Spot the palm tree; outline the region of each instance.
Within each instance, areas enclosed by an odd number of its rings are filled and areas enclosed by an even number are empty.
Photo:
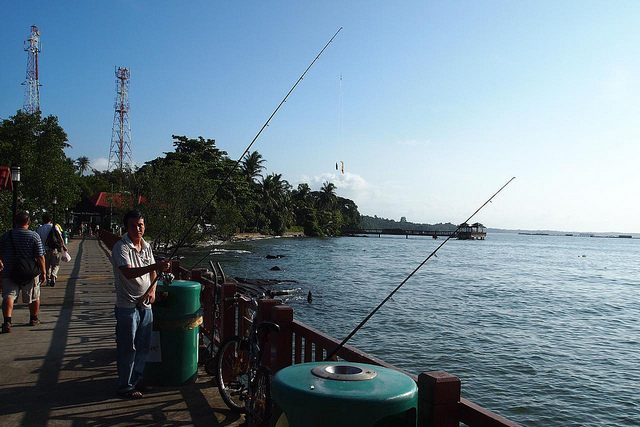
[[[273,173],[262,179],[262,185],[263,201],[266,206],[276,208],[281,207],[283,203],[287,198],[288,192],[290,186],[288,182],[282,179],[282,175]]]
[[[263,164],[266,160],[256,151],[247,154],[243,159],[242,164],[242,168],[244,173],[246,177],[249,181],[254,181],[258,177],[262,177],[261,173],[264,168]]]
[[[273,173],[263,179],[261,184],[262,190],[262,208],[264,212],[269,220],[272,231],[281,234],[285,229],[288,221],[289,213],[289,195],[290,185],[287,181],[282,179],[282,175]]]
[[[335,206],[337,202],[337,197],[335,193],[336,187],[333,183],[325,182],[321,188],[321,193],[319,199],[319,204],[322,209],[327,209],[332,210]]]
[[[81,176],[83,176],[86,171],[90,168],[90,161],[88,157],[84,156],[83,156],[76,159],[76,166],[78,171]]]
[[[300,183],[296,189],[292,191],[292,198],[297,205],[301,206],[307,206],[310,198],[311,193],[311,189],[307,183]]]

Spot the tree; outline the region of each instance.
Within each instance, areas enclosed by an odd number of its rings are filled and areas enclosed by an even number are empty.
[[[313,208],[313,199],[309,185],[306,183],[300,183],[297,188],[292,191],[291,197],[293,213],[294,215],[296,224],[304,226],[305,222],[307,222],[309,217],[309,210]],[[313,216],[315,217],[315,212]]]
[[[84,176],[84,173],[88,170],[90,166],[90,162],[89,158],[85,156],[80,156],[82,157],[77,158],[75,163],[79,174],[80,176]]]
[[[337,198],[335,193],[336,187],[333,183],[325,182],[321,188],[321,194],[319,200],[319,205],[321,209],[326,210],[331,210],[335,207],[337,202]]]
[[[261,173],[264,168],[263,164],[267,161],[256,151],[246,154],[242,161],[242,169],[248,181],[255,181],[257,177],[263,178]]]
[[[360,224],[360,216],[357,205],[351,200],[340,197],[338,197],[338,202],[339,208],[342,218],[342,229],[355,229],[359,228]]]
[[[251,189],[241,171],[234,170],[235,162],[229,159],[224,151],[218,149],[215,145],[215,140],[200,137],[196,139],[173,135],[175,150],[148,162],[135,174],[140,193],[147,199],[147,204],[143,207],[151,223],[156,221],[156,229],[149,228],[151,234],[161,234],[163,241],[171,245],[177,243],[187,232],[199,217],[199,222],[187,238],[188,243],[209,239],[213,236],[227,238],[239,230],[244,228],[247,222],[246,218],[251,216],[255,202],[252,203]],[[164,232],[157,228],[160,224],[164,224]]]
[[[148,162],[136,171],[129,171],[122,177],[116,172],[99,172],[86,176],[80,175],[84,194],[89,197],[101,191],[114,192],[114,183],[127,182],[125,190],[136,201],[140,195],[147,201],[139,208],[145,213],[150,237],[169,246],[175,245],[191,229],[186,239],[187,244],[214,238],[227,239],[239,231],[249,230],[280,235],[293,226],[304,229],[305,234],[314,236],[337,235],[345,223],[353,223],[358,214],[356,205],[348,199],[337,198],[334,185],[326,182],[322,191],[312,192],[308,184],[300,184],[294,191],[281,174],[273,173],[262,177],[264,158],[256,151],[244,156],[241,168],[221,150],[216,145],[215,140],[201,137],[195,138],[173,135],[174,150]],[[115,190],[120,191],[119,185]]]
[[[80,198],[79,178],[75,172],[74,162],[64,154],[64,149],[69,147],[66,134],[55,116],[42,117],[40,111],[33,114],[18,111],[14,116],[0,122],[0,165],[19,165],[21,169],[21,179],[19,190],[19,210],[29,210],[35,218],[43,211],[53,211],[55,207],[60,213],[76,204]],[[11,225],[10,205],[7,205],[6,197],[1,197],[0,202],[0,226],[6,228]]]
[[[289,204],[290,198],[290,185],[287,181],[282,179],[282,175],[273,173],[262,179],[262,202],[261,206],[266,216],[269,220],[269,224],[267,226],[268,230],[277,234],[282,234],[286,229],[290,222],[290,208]]]

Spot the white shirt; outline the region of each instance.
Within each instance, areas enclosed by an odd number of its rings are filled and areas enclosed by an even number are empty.
[[[125,266],[131,268],[145,267],[155,263],[151,247],[144,239],[142,239],[140,252],[137,251],[128,234],[125,234],[114,246],[112,250],[112,262],[114,273],[116,293],[116,306],[123,308],[132,308],[136,306],[139,298],[142,297],[151,285],[151,281],[150,274],[148,273],[136,278],[130,279],[126,279],[119,268]],[[146,302],[142,305],[146,308],[150,308],[152,306]]]

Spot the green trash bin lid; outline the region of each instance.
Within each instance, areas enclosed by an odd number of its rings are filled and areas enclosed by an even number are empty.
[[[163,318],[170,318],[181,317],[191,315],[199,311],[201,306],[200,301],[201,284],[199,282],[183,280],[175,280],[168,284],[161,280],[159,280],[157,285],[156,296],[159,292],[168,293],[167,298],[157,298],[154,307],[154,316],[158,315]]]
[[[328,425],[337,426],[371,426],[383,418],[417,408],[417,385],[412,378],[400,372],[379,366],[348,362],[314,362],[289,366],[277,372],[274,377],[272,385],[272,396],[275,403],[279,405],[285,414],[291,427]]]

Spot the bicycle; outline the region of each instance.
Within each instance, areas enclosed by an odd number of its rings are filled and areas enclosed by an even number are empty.
[[[221,343],[214,362],[216,377],[221,397],[227,406],[232,410],[246,414],[246,422],[248,427],[260,427],[267,426],[271,415],[271,398],[270,394],[271,376],[270,370],[262,364],[262,350],[270,332],[278,332],[280,328],[275,322],[257,322],[258,304],[259,299],[266,297],[264,293],[258,296],[252,296],[249,300],[250,319],[251,325],[246,336],[235,335],[226,339]],[[237,294],[233,299],[237,301],[242,297]]]

